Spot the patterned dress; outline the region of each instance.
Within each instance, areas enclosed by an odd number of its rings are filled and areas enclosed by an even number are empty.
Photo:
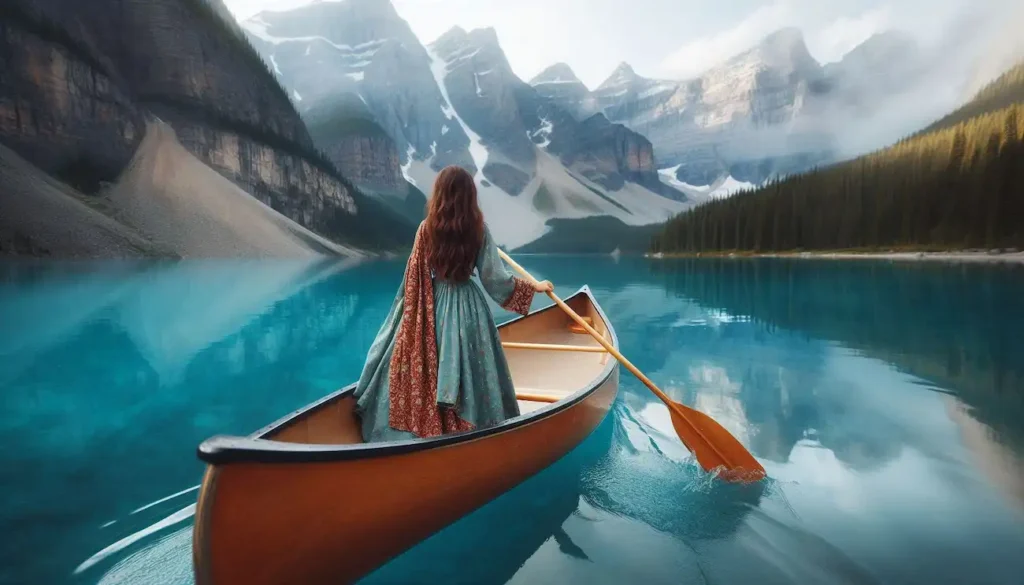
[[[492,237],[486,226],[483,245],[477,256],[473,278],[462,283],[435,278],[426,265],[421,223],[403,280],[390,311],[372,344],[355,391],[364,441],[391,441],[428,437],[491,426],[520,414],[509,369],[484,292],[504,309],[526,315],[535,293],[530,283],[511,274],[502,262]]]

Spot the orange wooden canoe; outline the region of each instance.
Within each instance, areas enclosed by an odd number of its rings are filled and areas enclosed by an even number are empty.
[[[424,440],[363,443],[354,413],[353,385],[325,397],[246,437],[215,436],[201,443],[197,453],[207,466],[199,494],[193,536],[193,556],[196,585],[335,585],[356,581],[392,558],[547,467],[574,448],[596,428],[607,414],[618,392],[619,364],[591,336],[572,331],[570,318],[555,305],[498,326],[519,398],[521,415],[490,428]],[[619,345],[611,324],[586,286],[566,301],[617,349]]]

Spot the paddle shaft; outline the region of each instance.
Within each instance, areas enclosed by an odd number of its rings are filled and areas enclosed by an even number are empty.
[[[582,327],[624,366],[642,382],[657,396],[670,407],[673,401],[665,394],[648,378],[611,345],[605,338],[592,327],[570,307],[566,304],[552,291],[545,292],[566,314]],[[499,248],[499,255],[514,269],[530,281],[537,282],[526,270],[513,260],[503,251]],[[701,430],[687,420],[687,422],[722,461],[729,461],[701,431]]]

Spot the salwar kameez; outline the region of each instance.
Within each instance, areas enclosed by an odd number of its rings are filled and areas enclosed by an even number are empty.
[[[520,414],[512,379],[485,293],[504,309],[524,315],[528,313],[534,294],[532,284],[511,274],[502,262],[490,232],[485,226],[484,241],[476,259],[474,277],[462,283],[436,278],[425,265],[421,224],[404,276],[389,313],[372,344],[355,391],[364,441],[390,441],[434,436],[492,426]]]

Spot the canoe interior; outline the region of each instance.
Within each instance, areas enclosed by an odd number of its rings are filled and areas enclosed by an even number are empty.
[[[521,401],[522,415],[495,427],[461,435],[416,441],[363,445],[349,386],[247,437],[215,437],[200,446],[200,457],[209,463],[198,497],[193,535],[193,560],[196,585],[278,585],[282,583],[329,585],[354,582],[440,529],[480,507],[558,460],[585,439],[606,417],[618,392],[618,368],[609,353],[532,348],[505,348],[517,392],[547,398],[537,402]],[[500,325],[499,334],[504,343],[600,347],[588,334],[570,332],[570,319],[555,305]],[[578,313],[591,319],[593,327],[615,347],[616,335],[586,288],[565,301]]]
[[[517,393],[552,397],[561,401],[593,383],[602,373],[611,356],[606,352],[591,352],[506,348],[505,352]],[[283,442],[330,445],[363,443],[358,420],[354,414],[355,400],[347,395],[305,413],[271,430],[259,438]],[[588,334],[570,332],[571,318],[556,306],[552,306],[501,325],[498,329],[502,342],[517,342],[577,346],[600,347],[599,343]],[[611,342],[609,329],[587,294],[581,292],[564,301],[578,314],[591,319],[593,328]],[[557,403],[519,400],[521,417]]]

